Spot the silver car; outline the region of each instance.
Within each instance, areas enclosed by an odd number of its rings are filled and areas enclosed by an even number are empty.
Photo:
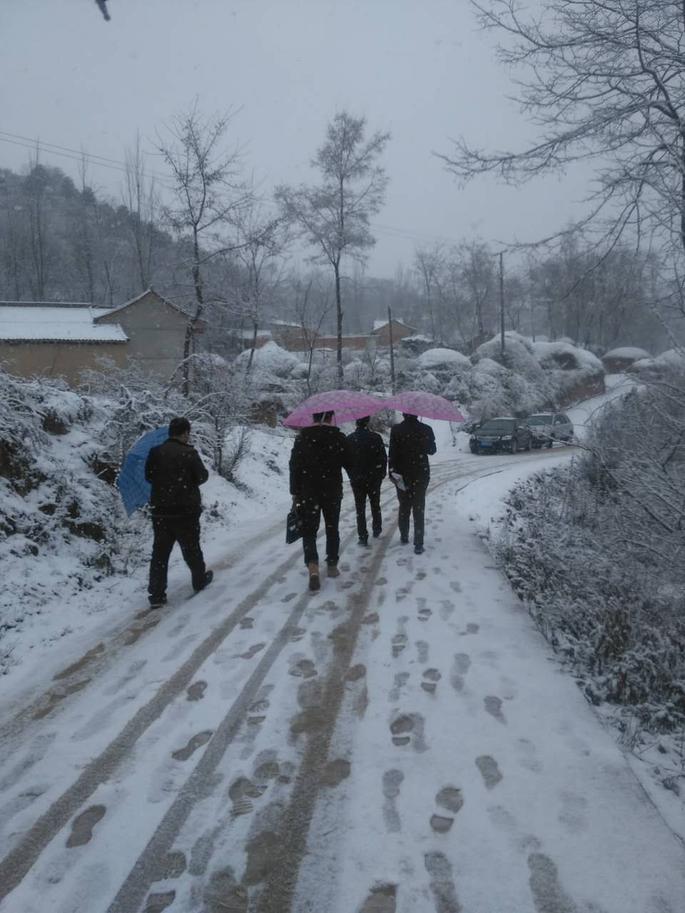
[[[528,417],[527,422],[532,434],[532,446],[538,449],[545,445],[550,449],[555,441],[570,443],[574,436],[574,427],[570,419],[564,413],[538,413]]]

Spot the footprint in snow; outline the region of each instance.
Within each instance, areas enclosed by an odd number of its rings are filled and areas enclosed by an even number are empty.
[[[198,701],[202,699],[205,693],[208,684],[203,680],[199,680],[193,683],[186,689],[187,701]]]
[[[72,829],[65,845],[69,848],[78,847],[86,844],[91,840],[95,826],[104,816],[107,808],[103,805],[95,805],[86,809],[75,818],[72,823]]]
[[[443,853],[434,851],[425,854],[424,859],[425,868],[430,877],[430,887],[435,903],[436,913],[462,913],[463,909],[458,899],[454,883],[451,864]]]
[[[237,655],[235,658],[240,658],[248,660],[251,659],[267,645],[264,643],[260,643],[256,644],[253,644],[245,653]]]
[[[391,769],[384,772],[382,783],[384,800],[383,811],[384,822],[389,833],[398,833],[401,829],[401,823],[399,813],[397,809],[396,800],[399,796],[400,792],[400,788],[404,778],[404,774],[399,769]]]
[[[465,630],[459,632],[460,636],[464,636],[476,634],[480,631],[480,627],[477,623],[468,623]]]
[[[301,659],[290,666],[289,673],[290,675],[296,677],[310,678],[316,676],[318,673],[314,663],[309,659]]]
[[[430,668],[423,672],[423,679],[421,683],[421,688],[429,694],[435,694],[438,682],[441,678],[441,674],[438,669]]]
[[[389,693],[389,698],[391,702],[396,702],[399,700],[402,690],[410,678],[410,673],[405,671],[395,674],[393,687]]]
[[[361,907],[359,909],[358,913],[395,913],[396,909],[396,894],[397,886],[394,884],[387,884],[383,883],[374,886],[370,891]]]
[[[390,730],[393,744],[397,746],[405,746],[411,744],[416,751],[421,752],[428,750],[424,738],[424,733],[425,721],[423,715],[416,713],[410,713],[408,714],[400,714],[394,718],[390,726]]]
[[[418,662],[423,665],[429,661],[429,645],[427,641],[420,640],[416,642],[416,646],[418,654]]]
[[[162,913],[166,909],[174,902],[176,895],[175,890],[164,892],[154,892],[148,895],[146,903],[142,913]]]
[[[194,735],[183,748],[172,752],[172,758],[176,760],[184,761],[190,758],[195,751],[200,747],[206,744],[210,739],[213,733],[213,730],[205,730]]]
[[[408,642],[407,634],[400,633],[392,637],[392,652],[393,658],[397,658],[406,647]]]
[[[542,772],[543,766],[537,756],[536,746],[529,740],[521,737],[517,742],[521,756],[520,762],[522,767],[532,772],[537,773]]]
[[[502,724],[506,724],[506,719],[502,712],[502,700],[496,696],[489,695],[484,698],[484,703],[486,711],[495,719]]]
[[[487,789],[493,789],[503,778],[495,759],[488,755],[478,756],[475,762],[480,772]]]
[[[232,803],[231,813],[234,818],[251,812],[254,806],[252,800],[261,796],[267,788],[264,784],[256,784],[248,778],[241,776],[232,782],[229,788],[228,793]]]

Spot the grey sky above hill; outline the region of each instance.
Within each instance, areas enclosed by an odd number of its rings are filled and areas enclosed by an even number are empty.
[[[266,194],[276,184],[312,180],[309,162],[336,110],[367,116],[369,128],[392,132],[384,160],[390,180],[385,207],[374,222],[377,244],[369,259],[368,274],[391,277],[400,265],[410,268],[415,246],[476,236],[488,241],[529,240],[556,230],[578,211],[577,203],[587,191],[582,175],[539,181],[522,189],[507,188],[488,178],[461,189],[432,152],[450,152],[450,138],[464,135],[471,143],[491,147],[520,146],[532,135],[514,103],[506,99],[515,92],[509,75],[496,62],[492,37],[480,32],[468,0],[107,0],[112,21],[106,23],[93,0],[2,0],[0,7],[0,166],[20,169],[31,154],[23,137],[107,157],[113,167],[90,164],[90,182],[101,192],[117,196],[123,174],[114,167],[140,131],[144,147],[153,154],[156,134],[172,114],[189,108],[196,96],[204,113],[238,109],[231,133],[245,148],[245,161]],[[77,176],[77,162],[43,148],[41,159]],[[151,153],[148,168],[163,174],[162,161]]]

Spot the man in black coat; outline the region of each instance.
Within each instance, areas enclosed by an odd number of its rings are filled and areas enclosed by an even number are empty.
[[[199,486],[207,481],[208,473],[197,451],[189,444],[190,424],[186,418],[178,417],[172,419],[169,425],[169,437],[167,441],[151,449],[146,460],[145,476],[152,488],[150,501],[154,537],[148,587],[150,605],[157,608],[166,602],[168,562],[174,545],[178,541],[184,559],[191,572],[193,589],[198,593],[213,580],[213,572],[206,570],[200,543],[200,516],[202,508]]]
[[[368,546],[368,531],[366,521],[366,502],[367,496],[371,507],[373,537],[377,538],[382,530],[382,518],[380,504],[381,483],[386,474],[387,460],[385,445],[380,434],[368,429],[369,417],[357,419],[355,431],[348,436],[351,464],[350,478],[354,495],[357,518],[357,527],[360,545]]]
[[[399,503],[399,528],[402,543],[408,543],[410,517],[413,513],[414,537],[414,550],[417,555],[424,551],[424,530],[425,498],[430,476],[430,470],[428,456],[436,453],[435,437],[432,428],[428,425],[419,421],[415,415],[403,413],[403,421],[393,426],[391,430],[389,452],[389,467],[390,477],[396,484]]]
[[[304,561],[309,571],[309,589],[316,590],[320,589],[319,561],[316,540],[322,513],[324,519],[326,538],[326,555],[327,573],[330,578],[339,576],[338,564],[339,556],[339,517],[343,492],[342,483],[342,468],[349,472],[349,453],[346,436],[332,424],[334,412],[314,414],[314,426],[301,429],[295,441],[290,458],[290,491],[301,521]]]

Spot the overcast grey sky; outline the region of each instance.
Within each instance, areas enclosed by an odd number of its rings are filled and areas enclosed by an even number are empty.
[[[578,210],[574,204],[587,192],[580,177],[545,180],[518,191],[483,178],[462,191],[432,151],[450,152],[450,138],[464,135],[472,144],[501,147],[522,144],[531,133],[507,95],[514,94],[509,74],[496,63],[491,37],[479,31],[469,0],[108,0],[112,21],[105,22],[93,0],[0,0],[0,165],[17,169],[26,163],[29,151],[7,141],[9,133],[121,160],[139,130],[146,148],[153,151],[156,131],[171,115],[188,108],[197,95],[203,113],[240,108],[233,124],[234,137],[246,147],[246,161],[266,192],[277,184],[311,180],[309,161],[334,113],[343,109],[367,117],[369,128],[392,132],[384,162],[390,179],[386,205],[374,224],[378,243],[369,260],[368,274],[392,277],[400,263],[409,268],[416,245],[477,235],[486,240],[528,240],[559,228]],[[91,183],[108,194],[116,194],[122,177],[116,170],[91,167]],[[42,160],[76,175],[75,162],[42,152]],[[161,170],[160,160],[150,159],[152,169]]]

